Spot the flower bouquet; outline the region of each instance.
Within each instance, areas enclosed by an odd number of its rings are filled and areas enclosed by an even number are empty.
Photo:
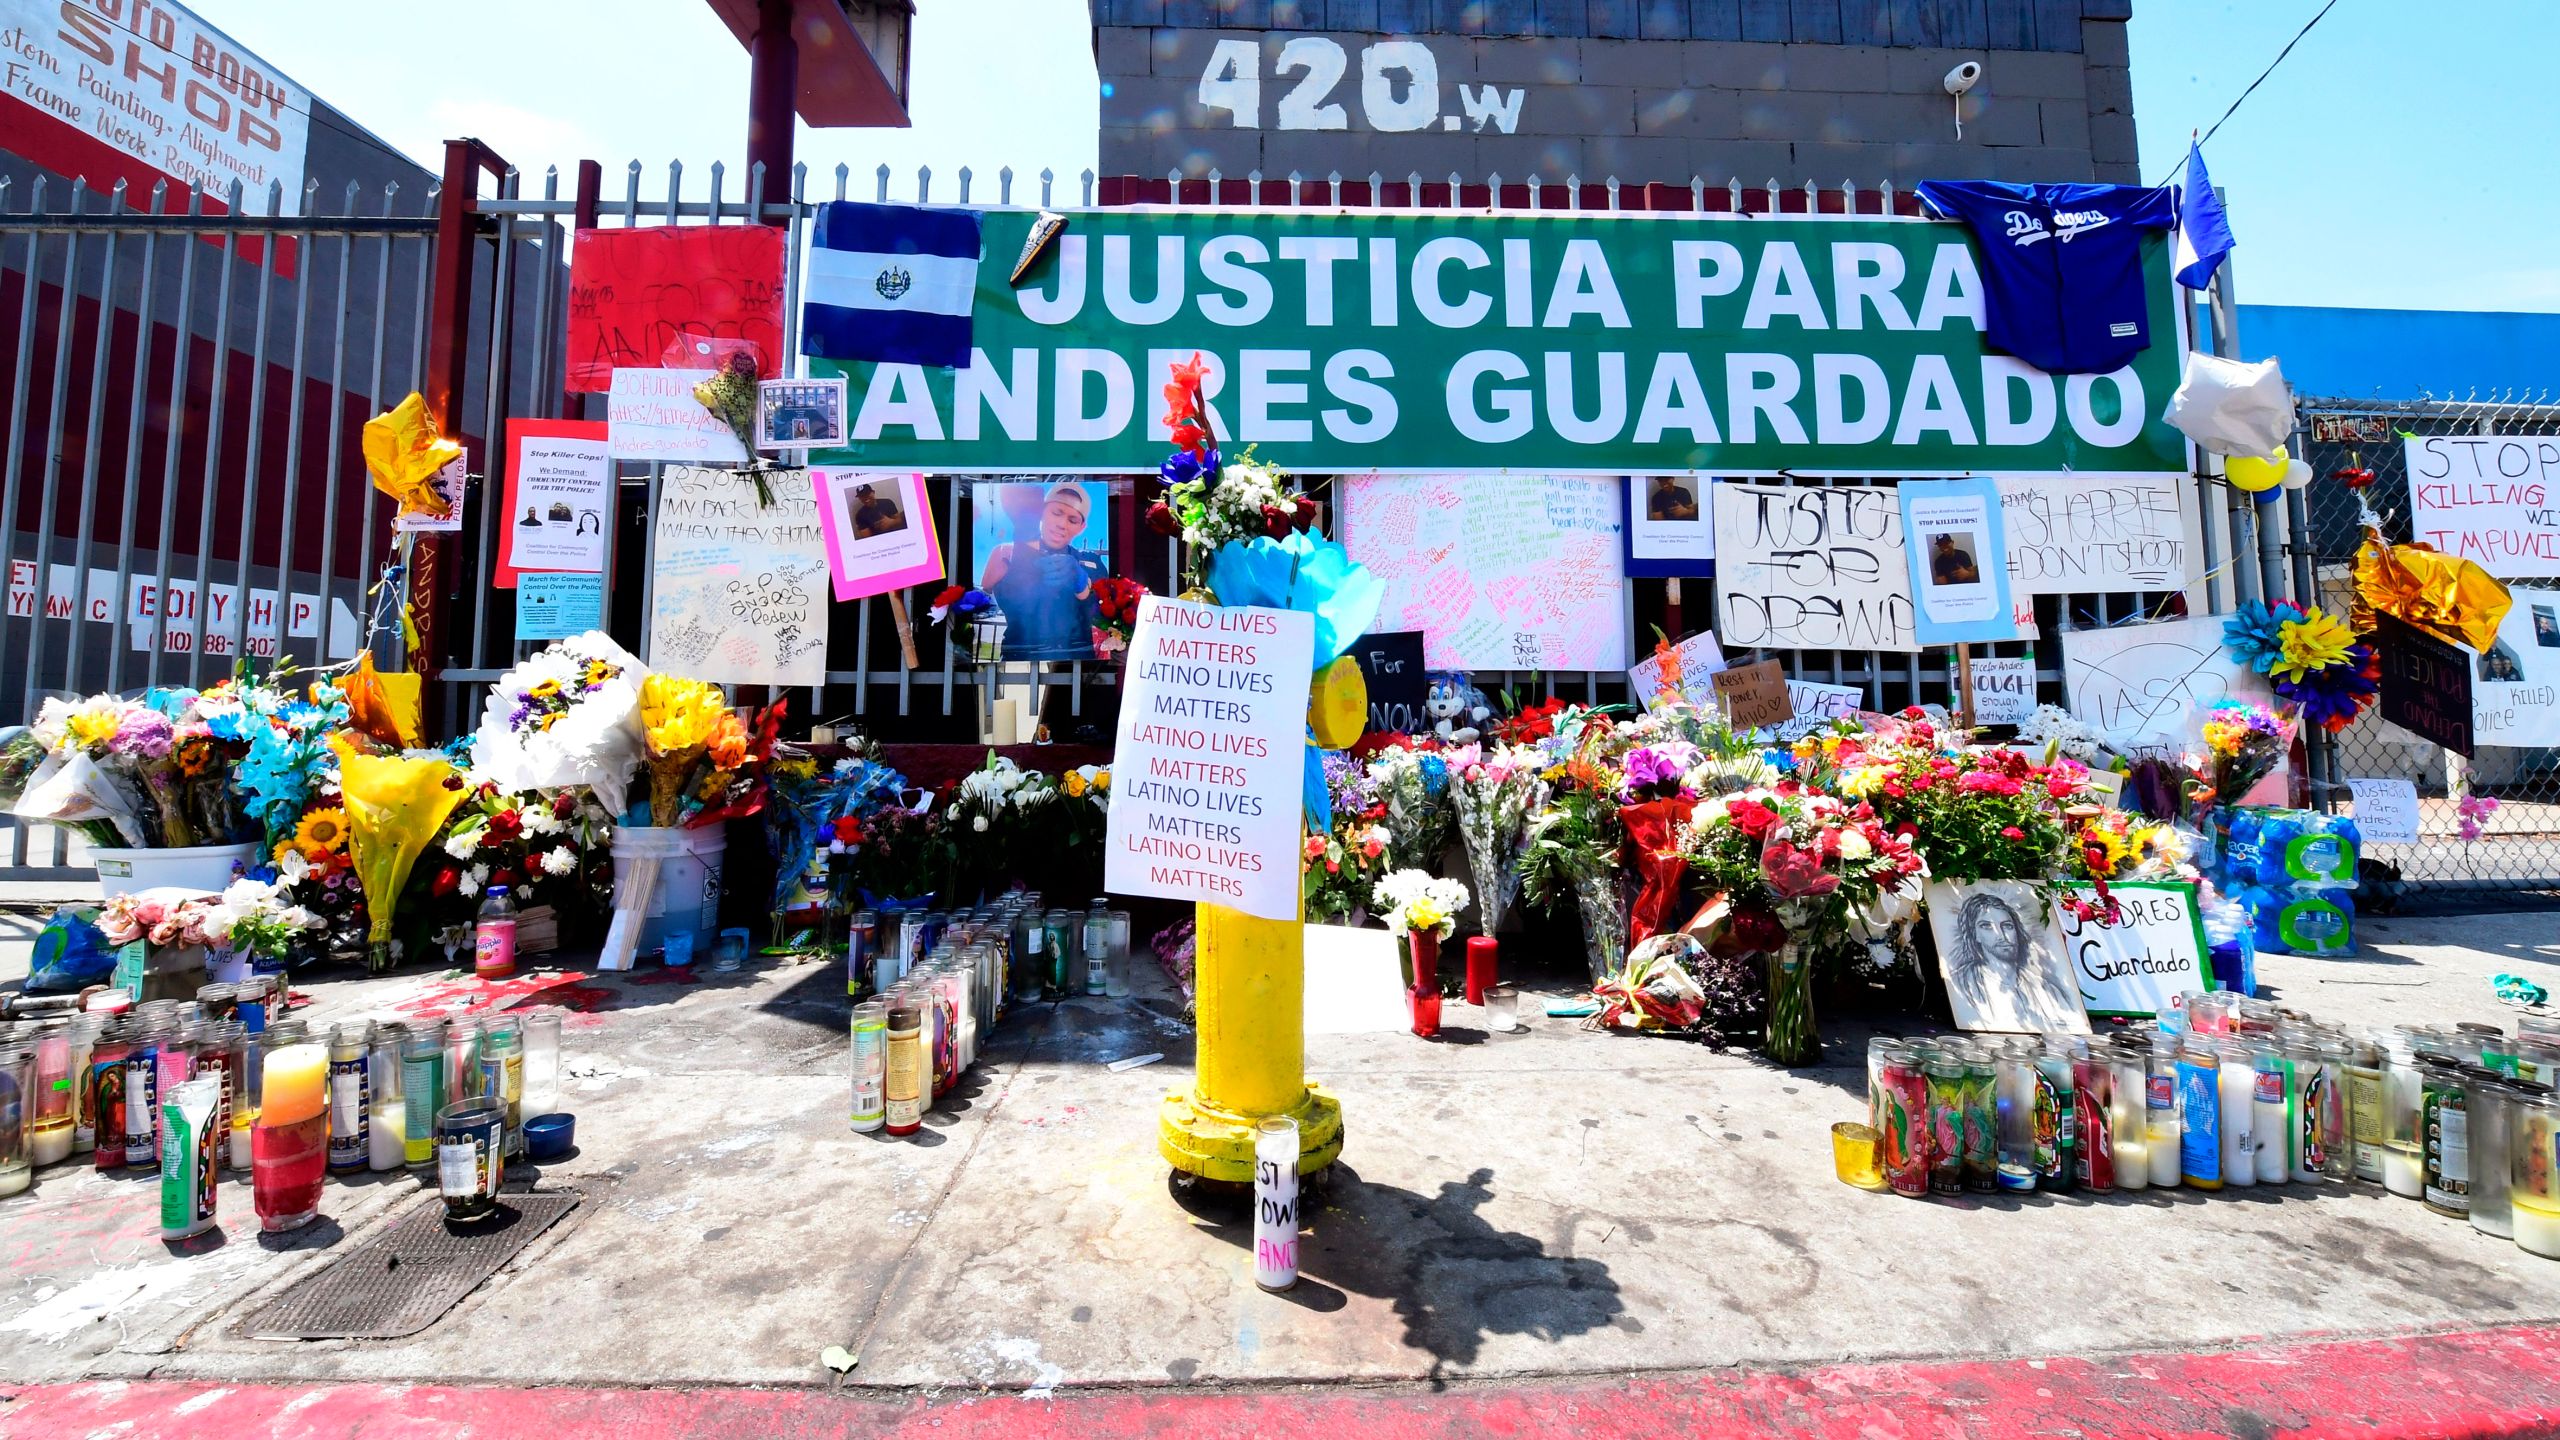
[[[1372,899],[1378,913],[1385,918],[1391,933],[1405,940],[1404,975],[1415,1033],[1428,1037],[1437,1032],[1441,997],[1437,968],[1438,945],[1454,932],[1456,916],[1470,901],[1466,888],[1455,880],[1435,877],[1419,870],[1405,869],[1390,874],[1376,884]]]
[[[351,865],[364,893],[370,921],[367,933],[369,967],[377,971],[391,968],[401,956],[392,936],[397,903],[415,865],[470,789],[461,773],[441,757],[418,755],[376,755],[364,753],[348,737],[339,737],[340,784],[347,814]]]
[[[1488,936],[1497,932],[1520,886],[1518,859],[1529,821],[1544,799],[1543,756],[1519,746],[1497,746],[1489,756],[1472,744],[1453,754],[1450,786],[1459,834],[1475,884],[1479,931]]]
[[[269,865],[257,873],[262,879],[269,874],[291,901],[314,915],[321,923],[303,937],[303,943],[321,952],[362,951],[369,928],[369,917],[350,853],[351,825],[338,790],[338,774],[333,764],[324,790],[319,791],[287,837],[271,848]]]
[[[2253,788],[2283,764],[2291,738],[2291,726],[2265,707],[2235,699],[2224,699],[2207,708],[2199,725],[2203,748],[2196,776],[2198,787],[2191,797],[2199,807],[2236,805]]]
[[[1308,833],[1302,838],[1303,914],[1310,923],[1337,921],[1357,925],[1364,922],[1376,882],[1385,872],[1390,834],[1382,822],[1387,811],[1372,782],[1370,766],[1355,757],[1328,751],[1319,761],[1328,791],[1333,824],[1328,830]]]
[[[1811,1005],[1811,964],[1819,947],[1851,933],[1851,926],[1927,870],[1920,853],[1903,837],[1889,830],[1867,803],[1851,804],[1788,779],[1773,787],[1700,802],[1680,847],[1705,884],[1724,895],[1732,909],[1722,944],[1733,953],[1759,952],[1767,957],[1769,1009],[1764,1049],[1774,1061],[1789,1065],[1813,1063],[1822,1049]]]
[[[769,714],[752,733],[718,686],[705,681],[653,673],[641,683],[638,716],[643,736],[643,762],[648,784],[650,825],[663,829],[699,825],[730,817],[732,789],[744,778],[751,783],[757,761],[770,750],[771,738],[764,733],[775,722]]]
[[[1095,618],[1092,627],[1092,645],[1096,658],[1115,663],[1125,656],[1131,639],[1140,603],[1149,592],[1140,582],[1123,577],[1103,576],[1092,580],[1092,596]]]
[[[610,814],[622,814],[631,773],[642,757],[643,739],[639,709],[641,686],[648,673],[638,660],[599,631],[553,643],[505,673],[491,687],[472,747],[470,781],[510,793],[587,786]]]
[[[1435,868],[1446,845],[1455,816],[1448,796],[1450,772],[1446,758],[1437,751],[1393,748],[1381,752],[1370,764],[1371,787],[1385,806],[1384,822],[1389,833],[1388,864],[1394,870]]]
[[[1619,969],[1626,957],[1627,912],[1620,877],[1626,831],[1618,811],[1625,778],[1617,759],[1621,744],[1617,726],[1604,715],[1566,711],[1545,746],[1551,762],[1542,775],[1549,787],[1549,799],[1527,825],[1519,869],[1522,894],[1533,904],[1551,911],[1569,897],[1578,905],[1585,937],[1588,974],[1595,984]]]
[[[229,685],[198,696],[194,709],[208,717],[209,743],[224,745],[236,736],[247,747],[235,770],[233,782],[248,817],[263,829],[265,842],[272,848],[294,834],[305,814],[321,796],[338,790],[340,755],[332,741],[348,732],[349,712],[343,692],[328,684],[313,684],[307,701],[294,701],[267,684]],[[181,751],[191,743],[182,736]]]

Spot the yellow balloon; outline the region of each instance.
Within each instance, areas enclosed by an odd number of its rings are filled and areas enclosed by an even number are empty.
[[[1367,703],[1365,677],[1353,657],[1345,655],[1315,673],[1311,689],[1308,715],[1317,745],[1327,749],[1342,749],[1358,741],[1366,729]]]
[[[2266,491],[2280,485],[2284,480],[2291,461],[2286,448],[2280,444],[2270,457],[2231,456],[2226,459],[2226,477],[2235,488],[2251,493]]]

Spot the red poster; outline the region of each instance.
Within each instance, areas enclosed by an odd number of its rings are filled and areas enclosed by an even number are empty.
[[[751,224],[579,230],[573,247],[567,335],[567,387],[574,392],[606,392],[614,368],[661,368],[669,343],[682,335],[751,341],[759,347],[764,377],[779,376],[783,365],[785,235],[779,227]]]
[[[615,470],[605,451],[606,422],[509,419],[506,425],[502,514],[506,520],[492,583],[497,589],[516,589],[518,574],[528,571],[602,572],[609,557]]]

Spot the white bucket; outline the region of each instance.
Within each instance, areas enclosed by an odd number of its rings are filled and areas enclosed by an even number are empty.
[[[610,846],[618,877],[628,874],[632,863],[652,858],[659,862],[659,880],[647,905],[636,948],[641,951],[660,949],[669,931],[694,933],[698,952],[706,955],[711,948],[704,938],[717,933],[726,839],[724,824],[696,828],[616,827]]]
[[[230,845],[171,848],[93,848],[89,853],[99,876],[102,899],[164,887],[217,895],[233,882],[235,864],[244,870],[255,864],[258,847],[254,842]]]

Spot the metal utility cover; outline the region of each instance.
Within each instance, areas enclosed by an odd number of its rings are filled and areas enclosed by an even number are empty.
[[[250,1317],[242,1329],[254,1339],[397,1339],[421,1332],[578,1205],[580,1197],[569,1193],[509,1193],[501,1196],[498,1216],[473,1227],[447,1227],[442,1200],[432,1199],[389,1231],[353,1249],[317,1273],[291,1287]]]

